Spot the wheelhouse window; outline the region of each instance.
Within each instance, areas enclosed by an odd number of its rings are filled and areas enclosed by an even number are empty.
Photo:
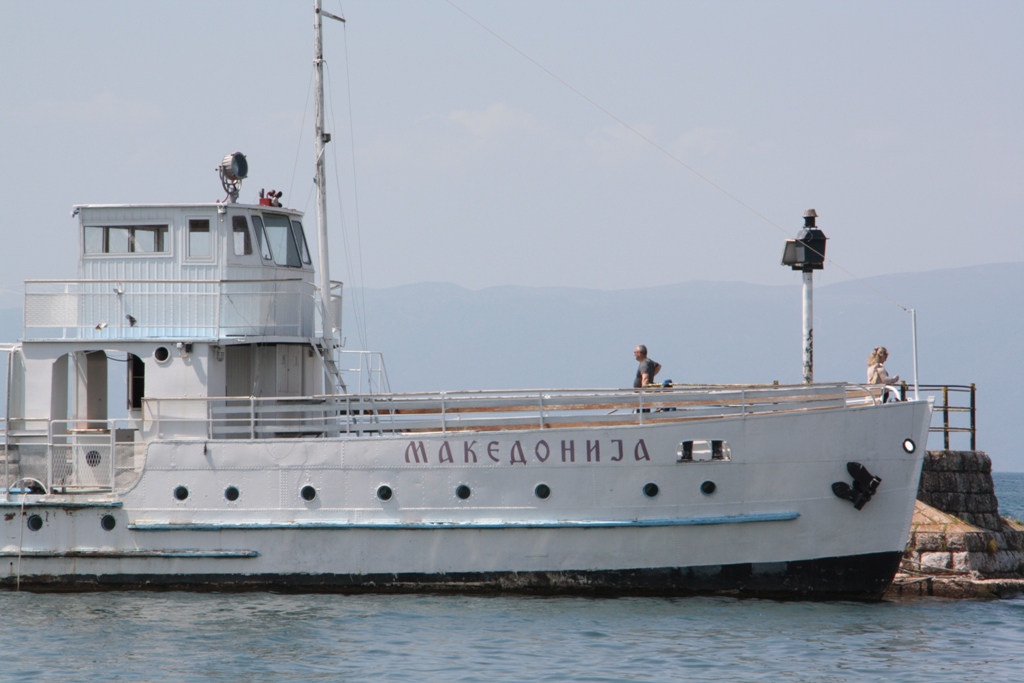
[[[210,229],[210,221],[207,219],[190,219],[188,223],[188,256],[192,258],[205,258],[212,256],[212,243]]]
[[[239,256],[252,254],[252,244],[247,220],[245,216],[237,215],[232,218],[234,254]]]
[[[299,248],[295,239],[288,216],[272,214],[264,214],[264,222],[266,235],[274,261],[279,266],[300,268],[302,264]]]
[[[133,228],[131,238],[131,249],[133,253],[161,253],[167,251],[165,247],[167,228],[162,226],[158,229],[140,228]]]
[[[264,225],[261,217],[254,215],[252,219],[254,229],[261,256],[265,260],[271,260],[272,258],[268,241],[265,234]]]
[[[305,238],[303,228],[300,221],[294,220],[291,221],[293,237],[298,247],[302,263],[309,265],[311,262],[309,252]]]
[[[107,231],[108,249],[109,253],[131,253],[132,245],[132,231],[130,228],[116,227],[109,227]]]
[[[85,254],[155,254],[168,253],[168,225],[149,225],[145,226],[85,226],[84,231],[83,249]]]

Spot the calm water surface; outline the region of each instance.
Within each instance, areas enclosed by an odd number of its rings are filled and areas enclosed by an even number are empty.
[[[1024,599],[998,602],[922,600],[867,605],[850,603],[790,603],[722,598],[664,599],[616,599],[402,596],[298,596],[267,594],[114,593],[78,595],[0,594],[5,618],[0,633],[0,681],[236,681],[243,677],[256,681],[679,681],[1019,681],[1024,660]]]
[[[1024,521],[1024,473],[1005,473],[995,472],[992,476],[1001,516],[1008,517]]]
[[[57,595],[0,593],[0,681],[467,681],[912,681],[1024,681],[1024,599],[988,602],[923,599],[875,604],[781,602],[722,598],[660,599],[611,599],[500,597],[283,595],[267,594],[124,593]],[[1024,474],[995,475],[1002,513],[1024,518]]]

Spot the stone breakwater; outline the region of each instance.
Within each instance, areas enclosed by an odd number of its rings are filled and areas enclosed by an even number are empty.
[[[928,451],[924,460],[917,499],[930,506],[952,515],[976,527],[993,531],[1000,531],[1002,527],[992,476],[992,463],[988,455],[981,451]]]
[[[960,573],[994,577],[1021,578],[1024,574],[1024,527],[1005,519],[1001,532],[981,529],[918,501],[903,563],[921,572],[946,573],[950,571]]]
[[[889,592],[889,596],[930,595],[945,597],[1010,597],[1024,593],[1024,524],[1000,517],[991,474],[991,459],[982,451],[929,451],[925,458],[914,516],[902,567]]]

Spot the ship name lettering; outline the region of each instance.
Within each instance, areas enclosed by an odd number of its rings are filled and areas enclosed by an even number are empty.
[[[570,440],[568,443],[569,445],[567,449],[566,445],[567,441],[561,440],[561,458],[562,462],[566,462],[566,456],[568,452],[570,462],[575,462],[574,444],[574,440]]]
[[[424,441],[409,441],[405,449],[405,463],[429,464],[428,452]],[[527,465],[526,451],[529,447],[529,442],[524,446],[521,440],[515,440],[509,448],[509,466],[518,464]],[[581,456],[580,463],[601,463],[601,439],[591,440],[587,439],[586,444],[586,461]],[[450,441],[445,439],[437,447],[437,464],[455,464],[454,449]],[[479,460],[476,448],[483,445],[475,440],[462,442],[464,464],[477,464]],[[551,445],[545,440],[539,440],[534,445],[533,450],[536,462],[542,464],[548,462],[552,453]],[[561,463],[576,463],[575,440],[560,440]],[[501,454],[504,450],[502,442],[495,440],[486,443],[486,454],[493,463],[501,463]],[[611,462],[621,462],[625,457],[624,439],[610,439]],[[633,448],[635,461],[651,461],[650,453],[644,439],[639,438]],[[606,441],[605,453],[607,457],[609,447]],[[454,448],[458,449],[457,440]]]
[[[453,457],[451,449],[449,444],[446,439],[442,444],[439,450],[438,458],[440,463],[446,462],[453,463]]]
[[[618,455],[611,458],[611,460],[617,462],[622,460],[624,455],[623,446],[623,440],[619,439],[613,439],[611,443],[617,444]]]
[[[639,439],[639,440],[634,450],[635,458],[638,461],[642,460],[646,460],[650,461],[650,457],[643,439]]]
[[[519,463],[525,465],[527,464],[520,441],[516,440],[511,448],[510,459],[510,466]]]
[[[428,463],[425,447],[423,441],[417,442],[411,440],[405,451],[405,459],[406,463],[410,463],[410,453],[413,454],[414,462],[419,463],[422,456],[422,463]]]
[[[538,461],[542,463],[546,462],[546,461],[550,455],[550,449],[546,441],[542,440],[536,444],[535,449],[535,455]],[[542,457],[541,453],[541,447],[543,446],[544,453]]]

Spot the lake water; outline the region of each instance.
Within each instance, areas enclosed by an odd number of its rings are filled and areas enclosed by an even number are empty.
[[[1019,520],[1024,520],[1024,473],[1003,473],[995,472],[993,476],[995,491],[999,502],[1000,514],[1005,517],[1009,517]]]
[[[1,593],[0,681],[465,681],[921,681],[1021,681],[1024,664],[1024,599],[989,601],[908,600],[876,604],[781,602],[732,598],[617,599],[505,597],[286,595],[269,594],[117,593],[54,595]],[[1024,518],[1024,474],[996,474],[994,478],[1003,513]]]

